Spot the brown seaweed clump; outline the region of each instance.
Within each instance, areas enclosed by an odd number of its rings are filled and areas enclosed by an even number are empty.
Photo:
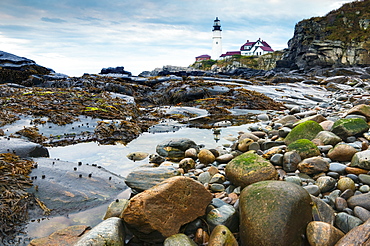
[[[34,166],[34,162],[30,160],[23,160],[11,153],[0,154],[0,227],[0,238],[2,242],[5,238],[9,238],[13,234],[21,231],[21,227],[28,219],[28,208],[35,205],[40,206],[46,214],[50,212],[45,206],[44,204],[31,194],[27,192],[27,188],[32,187],[32,181],[28,175],[30,174],[32,169]]]

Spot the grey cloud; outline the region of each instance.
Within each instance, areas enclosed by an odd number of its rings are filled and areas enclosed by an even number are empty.
[[[45,22],[58,23],[65,23],[68,21],[58,18],[54,18],[42,17],[41,20]]]

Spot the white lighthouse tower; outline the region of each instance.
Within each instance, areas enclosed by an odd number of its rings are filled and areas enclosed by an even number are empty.
[[[221,31],[222,33],[220,21],[217,16],[215,20],[214,19],[213,31],[212,29],[213,34],[213,38],[212,55],[212,59],[217,60],[222,54],[222,42]]]

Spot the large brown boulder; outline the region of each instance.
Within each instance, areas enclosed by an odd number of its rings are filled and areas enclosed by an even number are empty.
[[[133,197],[130,201],[128,206],[121,215],[128,226],[133,233],[142,240],[152,242],[161,242],[166,238],[178,233],[181,226],[194,220],[198,217],[204,215],[207,207],[210,203],[212,199],[212,195],[206,190],[202,184],[190,178],[180,176],[170,178],[155,186]]]
[[[259,245],[270,246],[301,245],[303,241],[302,237],[305,233],[307,225],[312,219],[311,197],[307,191],[298,185],[289,182],[279,181],[263,181],[250,185],[243,189],[240,196],[240,236],[242,245]]]

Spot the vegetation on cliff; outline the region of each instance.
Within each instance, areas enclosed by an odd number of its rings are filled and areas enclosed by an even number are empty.
[[[276,61],[281,59],[282,51],[274,51],[276,52],[266,54],[261,56],[250,56],[234,55],[225,59],[219,60],[209,60],[196,62],[190,66],[192,67],[208,71],[216,68],[222,70],[222,71],[240,67],[256,69],[265,70],[270,70],[275,68]]]
[[[367,41],[370,42],[370,1],[366,0],[362,0],[344,4],[341,8],[329,12],[326,16],[322,17],[314,17],[308,20],[310,21],[314,21],[318,23],[323,26],[323,30],[321,39],[337,40],[341,41],[345,43],[353,42],[363,42]]]

